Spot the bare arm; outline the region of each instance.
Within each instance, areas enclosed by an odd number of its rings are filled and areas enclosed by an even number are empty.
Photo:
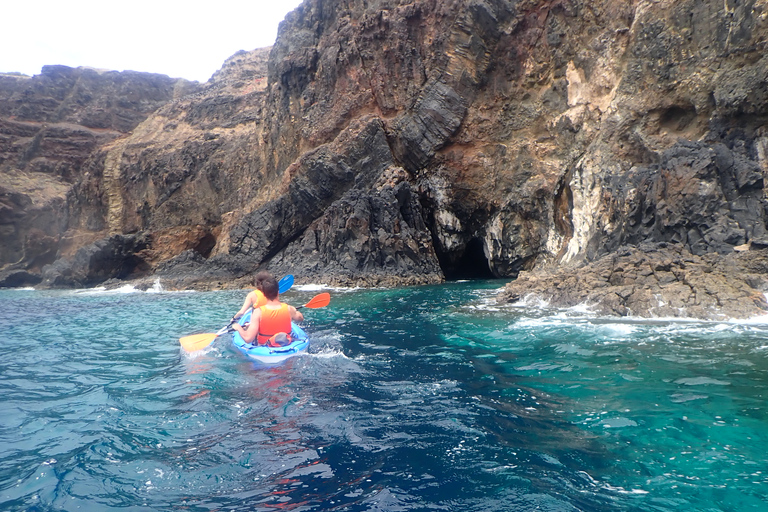
[[[253,292],[248,293],[241,309],[235,314],[233,318],[238,318],[242,316],[249,309],[255,304],[256,300],[256,295],[255,291],[251,291]]]
[[[302,322],[304,319],[303,313],[299,312],[295,307],[289,305],[289,310],[291,317],[291,319],[295,322]]]
[[[262,310],[258,309],[253,312],[250,323],[246,329],[245,329],[237,323],[233,324],[233,328],[238,332],[246,343],[252,343],[256,340],[258,332],[261,315],[261,311]]]

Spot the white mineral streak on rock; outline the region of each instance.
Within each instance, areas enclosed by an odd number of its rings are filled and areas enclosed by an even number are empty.
[[[768,174],[768,137],[762,137],[757,139],[755,143],[756,151],[757,149],[758,162],[764,174]]]
[[[602,186],[598,176],[599,170],[590,160],[582,160],[576,167],[573,173],[571,184],[573,199],[573,206],[571,220],[573,227],[573,235],[569,241],[566,252],[561,261],[566,263],[577,257],[586,246],[597,222],[597,215],[600,210],[600,201],[602,194]]]
[[[584,70],[576,67],[572,61],[569,62],[566,71],[566,78],[568,82],[568,105],[573,108],[583,104],[592,110],[596,110],[601,113],[607,112],[615,98],[616,89],[620,81],[618,75],[614,70],[615,59],[599,58],[590,77],[586,77]],[[620,48],[617,53],[623,53],[624,48]],[[619,41],[621,46],[627,46]]]
[[[547,252],[552,256],[556,256],[562,247],[564,242],[564,238],[557,230],[554,224],[551,224],[548,231],[547,239],[545,245]]]
[[[484,239],[483,249],[490,268],[493,272],[495,266],[495,262],[504,260],[503,248],[504,248],[503,238],[504,234],[504,222],[500,213],[496,213],[486,227],[486,235]]]
[[[600,58],[590,77],[586,77],[584,70],[576,67],[573,61],[569,62],[566,71],[568,103],[570,108],[562,115],[568,117],[573,125],[592,130],[599,130],[605,113],[617,111],[614,103],[621,74],[617,68],[617,60]],[[582,253],[595,229],[600,223],[598,217],[603,209],[601,203],[603,187],[599,176],[603,173],[598,163],[587,158],[581,160],[575,167],[570,185],[573,197],[573,208],[571,214],[573,234],[567,241],[567,248],[560,262],[567,263]],[[549,231],[546,248],[553,255],[559,253],[565,240],[552,225]],[[626,48],[628,40],[622,37],[615,40],[612,44],[615,48],[611,54],[620,56]],[[608,219],[604,219],[603,225],[607,225]]]
[[[444,250],[451,250],[461,248],[464,239],[461,237],[462,225],[459,219],[450,210],[447,206],[452,195],[451,186],[449,182],[443,176],[435,175],[430,177],[424,184],[433,200],[436,206],[435,213],[435,226],[437,238],[442,245]]]
[[[586,81],[584,71],[575,67],[574,63],[572,61],[568,63],[566,74],[566,78],[568,81],[568,88],[567,92],[568,96],[568,106],[573,107],[590,103],[589,98],[590,95]]]
[[[458,248],[462,242],[461,234],[462,230],[461,222],[454,214],[447,210],[438,210],[435,214],[436,225],[438,237],[445,250],[452,250]]]
[[[755,145],[758,164],[765,178],[764,180],[763,193],[765,197],[768,197],[768,137],[761,137],[756,140]]]

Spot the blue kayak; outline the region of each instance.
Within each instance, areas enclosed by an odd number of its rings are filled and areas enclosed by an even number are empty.
[[[250,359],[264,363],[271,364],[278,363],[288,358],[301,353],[306,352],[310,344],[309,338],[304,330],[296,324],[292,322],[292,331],[291,336],[292,342],[288,345],[280,347],[270,347],[265,345],[261,345],[246,343],[236,330],[233,334],[233,345]],[[244,325],[250,321],[251,311],[249,311],[239,319],[239,325]]]

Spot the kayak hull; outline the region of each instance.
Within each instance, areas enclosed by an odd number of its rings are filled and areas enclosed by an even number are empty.
[[[309,339],[305,331],[299,326],[292,322],[292,330],[291,337],[293,341],[288,345],[281,347],[271,347],[246,343],[236,330],[233,334],[232,343],[237,349],[247,357],[252,360],[267,364],[272,364],[279,363],[289,358],[307,351],[309,347],[310,343]],[[250,321],[251,312],[247,312],[239,321],[241,326]]]

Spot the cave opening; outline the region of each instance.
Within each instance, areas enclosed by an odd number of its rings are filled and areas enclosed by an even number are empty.
[[[210,233],[207,233],[201,237],[193,248],[197,252],[206,259],[208,259],[214,248],[216,244],[216,239],[214,235]]]
[[[467,244],[463,253],[451,262],[443,260],[448,258],[441,258],[441,264],[446,280],[485,279],[492,279],[496,277],[492,272],[485,254],[482,239],[474,238]]]

